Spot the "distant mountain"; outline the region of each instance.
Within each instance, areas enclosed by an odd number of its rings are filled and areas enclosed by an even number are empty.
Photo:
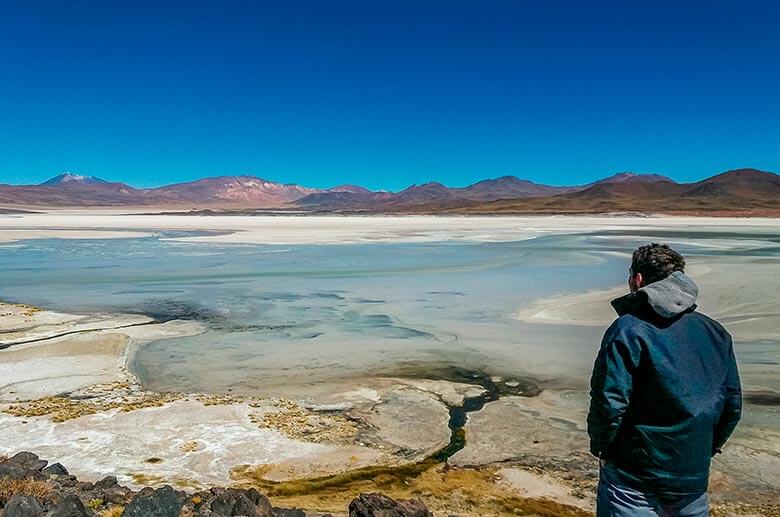
[[[357,194],[369,194],[373,192],[366,188],[361,186],[348,184],[343,184],[345,185],[341,185],[327,189],[326,192],[345,192]]]
[[[373,213],[485,214],[646,212],[711,214],[780,215],[780,175],[754,169],[739,169],[725,172],[695,183],[677,183],[664,175],[623,172],[586,185],[574,186],[549,186],[510,176],[484,180],[465,187],[452,188],[436,182],[413,185],[398,192],[375,192],[357,185],[342,185],[325,190],[275,182],[252,176],[223,176],[147,189],[136,189],[124,184],[65,172],[39,185],[0,185],[0,206],[20,208],[34,207],[97,206],[152,206],[169,208],[268,209],[292,209],[314,212]]]
[[[384,197],[390,197],[394,195],[390,193],[375,193],[370,191],[364,192],[340,191],[315,192],[295,201],[294,205],[299,208],[311,210],[340,212],[341,211],[369,211]]]
[[[430,182],[419,185],[412,185],[394,195],[391,199],[386,201],[398,204],[411,204],[454,197],[457,197],[453,190],[437,182]]]
[[[283,206],[318,190],[295,185],[278,183],[251,176],[224,176],[148,189],[136,189],[121,183],[107,182],[98,178],[65,173],[48,180],[40,185],[20,186],[0,185],[0,203],[17,206],[141,206],[148,205],[171,206],[213,206],[266,208]]]
[[[191,182],[175,184],[147,190],[146,194],[153,203],[180,204],[248,206],[261,208],[270,207],[277,207],[299,199],[319,190],[302,187],[298,185],[277,183],[253,176],[222,176],[220,177],[206,178]]]
[[[0,185],[0,204],[11,206],[36,207],[118,206],[139,205],[144,205],[144,197],[142,192],[122,183],[106,182],[87,182],[69,181],[61,184],[32,185],[22,186]]]
[[[94,176],[86,176],[65,172],[49,179],[40,184],[42,186],[53,186],[68,185],[81,184],[79,185],[92,184],[107,183],[106,181]]]
[[[718,193],[730,195],[737,195],[751,197],[776,197],[780,188],[780,176],[770,172],[762,171],[755,169],[735,169],[709,178],[697,183],[701,189],[711,189],[713,186]]]
[[[434,202],[438,203],[445,202],[456,204],[465,201],[493,201],[501,199],[510,199],[547,196],[572,191],[579,187],[557,187],[538,184],[512,176],[505,176],[500,178],[483,180],[463,188],[451,188],[437,182],[430,182],[419,185],[413,185],[397,193],[379,192],[372,192],[361,187],[347,186],[348,188],[337,187],[326,192],[312,194],[297,201],[295,205],[326,211],[358,210],[363,211],[390,209],[396,210]]]
[[[664,175],[648,173],[639,174],[631,172],[621,172],[589,184],[588,186],[592,185],[608,183],[633,183],[646,182],[665,181],[674,183],[674,180]]]
[[[780,216],[780,176],[774,173],[750,169],[741,169],[727,172],[695,183],[680,184],[667,179],[648,181],[631,178],[621,181],[597,182],[583,189],[563,194],[536,198],[514,199],[482,203],[471,203],[454,206],[442,203],[414,207],[414,213],[510,214],[541,213],[599,213],[624,212],[669,213],[711,215],[765,215]]]
[[[502,199],[540,197],[558,194],[571,191],[577,187],[558,187],[539,184],[512,176],[505,176],[494,179],[487,179],[473,184],[463,189],[469,199],[474,199],[486,201],[490,201]]]

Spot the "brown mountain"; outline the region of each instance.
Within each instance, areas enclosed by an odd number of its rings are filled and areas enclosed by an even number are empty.
[[[50,186],[78,184],[89,184],[106,183],[105,180],[92,176],[86,176],[65,172],[54,177],[40,184],[42,186]]]
[[[220,177],[206,178],[195,181],[170,185],[144,191],[148,199],[148,204],[155,204],[178,205],[185,204],[254,207],[259,208],[279,207],[318,191],[314,189],[309,189],[298,185],[277,183],[252,176],[222,176]]]
[[[454,190],[449,188],[438,182],[429,182],[419,185],[412,185],[394,195],[394,196],[385,202],[388,203],[403,205],[458,197]]]
[[[697,183],[697,187],[691,191],[688,195],[702,195],[708,193],[718,195],[726,195],[772,199],[777,199],[780,187],[780,176],[773,173],[752,169],[736,169],[709,178]]]
[[[512,176],[505,176],[500,178],[483,180],[463,188],[450,188],[438,182],[431,182],[419,185],[413,185],[397,193],[373,192],[364,189],[360,191],[334,188],[326,192],[312,194],[297,201],[296,205],[301,207],[335,211],[353,210],[358,211],[399,210],[429,203],[447,203],[456,205],[464,201],[493,201],[501,199],[511,199],[547,196],[575,190],[581,187],[558,187],[539,184]]]
[[[621,172],[586,185],[585,187],[598,184],[611,183],[626,183],[649,182],[662,181],[675,182],[670,178],[663,175],[650,173],[644,174],[639,174],[631,172]]]
[[[226,176],[202,179],[195,181],[148,189],[135,189],[122,183],[109,182],[93,177],[85,177],[65,173],[49,180],[40,185],[17,186],[11,185],[0,185],[0,203],[5,205],[54,207],[65,206],[202,206],[267,208],[282,206],[318,191],[297,185],[277,183],[251,176]]]
[[[320,211],[380,211],[384,209],[396,209],[450,199],[454,200],[463,198],[457,194],[457,189],[451,189],[438,182],[430,182],[420,185],[413,185],[397,193],[385,192],[373,192],[368,190],[358,191],[353,189],[349,190],[338,190],[330,189],[329,191],[313,193],[296,201],[294,205],[298,207]]]
[[[484,201],[493,201],[501,199],[543,197],[568,192],[578,187],[560,187],[538,184],[528,180],[524,180],[513,176],[504,176],[499,178],[484,180],[473,184],[460,190],[464,193],[466,198]]]
[[[246,209],[279,208],[323,212],[398,213],[446,213],[469,214],[651,212],[666,213],[690,213],[720,215],[780,215],[780,175],[754,169],[740,169],[723,173],[695,183],[679,184],[664,176],[655,174],[620,173],[584,186],[560,187],[538,184],[512,176],[486,180],[461,188],[450,188],[435,182],[411,186],[399,192],[374,192],[356,185],[343,185],[324,190],[274,182],[251,176],[223,176],[149,189],[136,189],[124,184],[66,173],[39,185],[16,186],[0,184],[0,205],[11,207],[106,206],[154,206],[196,208]]]
[[[509,199],[543,197],[573,191],[579,187],[558,187],[539,184],[512,176],[504,176],[499,178],[483,180],[463,188],[448,188],[440,183],[432,182],[419,185],[414,185],[396,194],[393,200],[393,204],[408,204],[434,200],[453,200],[457,199],[481,201],[494,201],[502,199]]]
[[[326,192],[345,192],[361,194],[369,194],[373,192],[366,188],[361,186],[348,184],[343,184],[345,185],[341,185],[327,189]]]
[[[642,212],[655,213],[717,215],[757,215],[780,216],[780,176],[774,173],[750,169],[740,169],[723,173],[695,183],[681,184],[662,179],[651,181],[635,180],[612,182],[598,182],[584,189],[558,195],[537,198],[502,200],[484,203],[464,203],[456,206],[446,203],[432,204],[414,207],[414,212],[479,214],[576,213]]]
[[[387,192],[374,192],[327,191],[310,194],[294,202],[292,206],[306,210],[330,212],[363,212],[372,211],[382,203],[392,198],[394,194]]]
[[[0,185],[0,204],[14,206],[49,207],[82,206],[144,205],[144,197],[142,192],[122,183],[106,182],[83,183],[75,182],[22,186]]]

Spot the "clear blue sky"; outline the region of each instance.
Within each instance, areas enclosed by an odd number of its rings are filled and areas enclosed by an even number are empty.
[[[144,187],[225,174],[252,174],[274,180],[323,187],[346,182],[393,190],[432,179],[456,187],[484,178],[512,174],[550,184],[582,183],[620,171],[660,172],[682,181],[696,180],[730,168],[755,167],[780,172],[780,3],[773,1],[492,1],[360,0],[68,1],[6,0],[0,3],[0,183],[36,183],[65,170]]]

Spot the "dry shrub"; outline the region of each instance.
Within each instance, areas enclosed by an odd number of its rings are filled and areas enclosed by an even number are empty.
[[[98,514],[98,517],[121,517],[124,511],[124,506],[113,506],[103,510]]]
[[[29,478],[21,479],[13,479],[6,477],[0,478],[0,504],[4,505],[15,494],[20,493],[20,494],[32,496],[41,501],[49,501],[52,495],[52,486],[48,483],[44,481],[40,481]]]

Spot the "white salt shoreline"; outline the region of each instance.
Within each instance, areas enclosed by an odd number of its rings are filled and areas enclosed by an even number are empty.
[[[376,242],[430,242],[454,240],[471,241],[516,241],[554,233],[579,233],[591,231],[657,229],[693,229],[704,231],[728,228],[762,230],[780,228],[780,218],[729,218],[674,216],[637,217],[615,216],[341,216],[337,215],[323,216],[250,216],[146,215],[117,210],[79,210],[60,210],[37,213],[0,216],[0,242],[37,238],[80,238],[137,237],[165,231],[210,231],[218,234],[173,238],[178,241],[247,244],[326,244]]]

